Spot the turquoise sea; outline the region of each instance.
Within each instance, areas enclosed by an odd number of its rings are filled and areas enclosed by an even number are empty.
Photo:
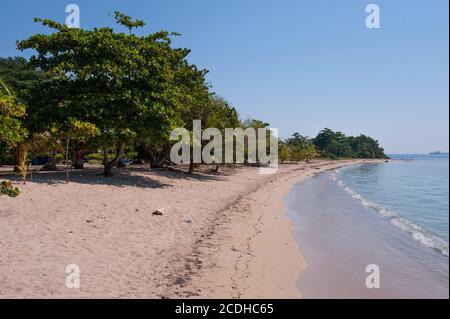
[[[304,181],[297,183],[286,198],[286,204],[289,209],[288,215],[294,223],[294,235],[308,264],[307,270],[301,273],[297,285],[306,298],[449,298],[449,253],[448,249],[449,233],[449,155],[390,155],[392,160],[386,163],[355,165],[323,173]],[[380,267],[381,285],[380,289],[368,289],[365,284],[366,268],[371,263]]]

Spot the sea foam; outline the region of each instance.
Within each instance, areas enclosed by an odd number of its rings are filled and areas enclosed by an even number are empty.
[[[389,218],[391,223],[395,226],[408,233],[412,236],[412,238],[419,242],[423,245],[440,251],[443,255],[449,256],[449,247],[446,241],[420,226],[401,216],[398,212],[391,211],[384,207],[365,198],[346,185],[343,181],[338,179],[336,174],[340,172],[336,170],[330,174],[330,179],[334,181],[355,199],[363,205],[376,211],[384,217]]]

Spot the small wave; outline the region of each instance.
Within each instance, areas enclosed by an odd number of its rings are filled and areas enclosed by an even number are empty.
[[[332,172],[329,176],[330,179],[334,181],[337,181],[337,179],[336,175],[338,172],[335,168],[334,172]]]
[[[345,184],[342,180],[338,180],[335,174],[331,174],[329,178],[337,182],[341,187],[355,199],[365,206],[373,209],[380,213],[384,217],[390,218],[390,222],[395,226],[408,233],[416,240],[425,246],[436,249],[446,256],[449,256],[449,250],[448,243],[444,240],[418,225],[405,218],[400,216],[397,212],[390,211],[384,207],[365,198],[347,186]]]

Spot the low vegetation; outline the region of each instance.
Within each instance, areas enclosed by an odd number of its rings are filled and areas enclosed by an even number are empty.
[[[12,183],[9,181],[2,181],[0,184],[0,195],[6,195],[12,197],[17,197],[20,193],[19,189],[17,187],[13,187]]]

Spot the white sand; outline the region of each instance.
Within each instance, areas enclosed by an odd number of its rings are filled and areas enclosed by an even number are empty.
[[[317,161],[310,164],[282,165],[276,175],[259,175],[258,169],[249,167],[223,170],[219,175],[198,173],[191,176],[182,172],[151,170],[145,167],[116,170],[117,175],[108,179],[99,175],[100,171],[89,169],[72,173],[71,184],[64,183],[64,172],[33,174],[33,181],[19,186],[22,193],[18,198],[0,197],[0,298],[112,298],[211,297],[300,297],[294,286],[298,274],[306,265],[290,233],[290,223],[283,213],[282,199],[294,182],[323,170],[356,162],[354,161],[325,162]],[[80,289],[70,289],[65,286],[66,276],[65,269],[68,264],[78,264],[81,272]],[[151,215],[157,209],[164,211],[164,216]],[[0,174],[0,179],[11,178]]]

